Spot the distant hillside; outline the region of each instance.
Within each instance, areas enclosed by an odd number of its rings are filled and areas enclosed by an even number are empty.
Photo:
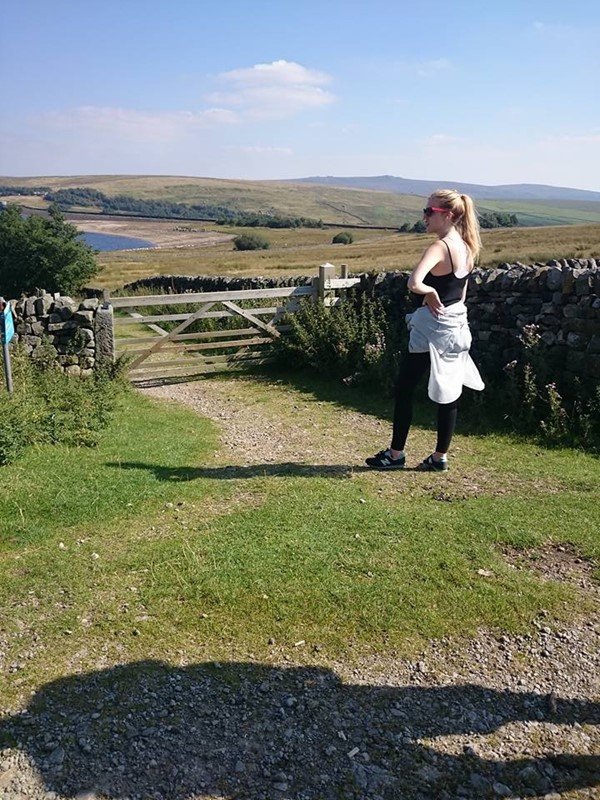
[[[234,212],[254,212],[310,218],[339,226],[352,225],[398,227],[407,223],[411,225],[421,218],[424,201],[432,189],[441,184],[427,181],[405,181],[404,193],[383,187],[380,182],[369,188],[331,185],[328,181],[403,181],[398,178],[314,178],[297,181],[249,181],[177,176],[99,175],[95,176],[29,177],[0,177],[0,187],[4,187],[2,199],[28,207],[45,208],[48,204],[43,192],[80,188],[88,188],[111,197],[123,196],[148,201],[183,204],[190,206],[208,205],[224,207]],[[584,195],[575,199],[508,199],[497,194],[493,199],[478,198],[473,186],[459,183],[458,188],[463,188],[477,197],[477,207],[480,212],[516,213],[521,226],[540,226],[591,223],[600,223],[600,193],[569,190]],[[100,207],[95,209],[72,206],[71,211],[101,211]],[[320,179],[327,183],[310,183]],[[11,197],[10,187],[16,190]]]
[[[290,180],[289,183],[305,183],[357,189],[366,189],[403,194],[412,194],[426,196],[436,189],[447,186],[468,194],[477,199],[502,200],[549,200],[588,201],[600,202],[600,192],[590,191],[572,188],[532,184],[518,184],[490,186],[449,181],[433,181],[408,179],[386,175],[369,177],[349,177],[317,176]]]

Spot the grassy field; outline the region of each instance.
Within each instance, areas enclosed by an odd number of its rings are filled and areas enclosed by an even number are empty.
[[[291,184],[272,181],[248,181],[184,177],[154,176],[72,176],[68,177],[0,178],[0,185],[47,186],[51,188],[90,187],[110,196],[123,194],[145,199],[160,199],[173,202],[222,204],[237,209],[309,217],[337,224],[365,224],[397,227],[406,222],[414,223],[420,217],[424,198],[413,195],[401,195],[393,193],[305,184]],[[600,203],[521,201],[485,201],[477,204],[481,211],[494,210],[517,212],[525,225],[544,225],[600,222]],[[16,202],[39,207],[40,197],[17,198]]]
[[[331,239],[335,231],[315,229],[262,231],[271,244],[270,250],[236,252],[229,241],[209,247],[104,252],[97,256],[102,271],[94,280],[94,285],[110,288],[115,288],[143,277],[159,274],[184,275],[236,275],[240,276],[315,275],[321,263],[347,264],[351,272],[403,270],[413,268],[431,238],[423,235],[367,231],[352,231],[356,241],[350,245],[331,245]],[[490,267],[503,262],[533,263],[553,258],[570,257],[587,258],[600,256],[600,224],[530,228],[497,229],[483,232],[482,266]],[[236,234],[245,230],[214,226],[215,232]],[[207,231],[212,227],[204,226]]]
[[[598,459],[572,451],[540,451],[537,446],[499,433],[465,431],[455,439],[453,471],[438,477],[416,472],[388,475],[361,470],[362,460],[380,441],[391,411],[387,403],[297,376],[293,382],[274,378],[239,378],[232,392],[257,420],[278,417],[284,425],[293,421],[303,456],[247,466],[243,452],[237,460],[220,448],[213,423],[177,406],[150,401],[132,392],[125,396],[113,425],[95,450],[39,447],[0,471],[0,642],[5,664],[21,664],[15,676],[2,669],[1,691],[5,704],[18,701],[41,683],[67,673],[140,658],[207,660],[229,658],[279,660],[295,653],[295,642],[306,641],[305,657],[317,662],[378,652],[411,652],[427,638],[452,634],[465,636],[483,626],[501,630],[526,630],[543,607],[549,622],[586,610],[586,598],[572,586],[542,580],[529,571],[511,569],[501,553],[505,547],[528,548],[570,543],[583,555],[599,559],[600,511],[595,493]],[[412,440],[420,449],[431,438],[429,412],[420,411]],[[350,407],[364,422],[345,427],[341,441],[340,415]]]

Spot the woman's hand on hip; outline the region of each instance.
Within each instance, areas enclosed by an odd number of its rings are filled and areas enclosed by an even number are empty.
[[[424,300],[424,304],[427,305],[432,314],[437,317],[443,312],[445,308],[440,299],[438,293],[434,288],[432,291],[427,293]]]

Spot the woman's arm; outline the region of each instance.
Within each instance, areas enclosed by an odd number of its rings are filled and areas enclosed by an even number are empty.
[[[444,259],[444,252],[440,242],[436,242],[427,248],[417,265],[411,274],[408,281],[408,289],[417,294],[425,296],[425,303],[436,316],[444,307],[440,300],[438,293],[434,288],[423,283],[425,276],[438,264]]]

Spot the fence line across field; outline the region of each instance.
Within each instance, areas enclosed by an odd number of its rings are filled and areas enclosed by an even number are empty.
[[[342,267],[342,278],[336,278],[334,265],[324,264],[319,267],[319,274],[309,286],[302,286],[196,293],[114,297],[105,292],[104,305],[120,312],[113,316],[113,332],[116,355],[134,357],[127,366],[131,380],[193,376],[221,370],[239,369],[251,363],[267,363],[270,359],[268,345],[290,330],[290,325],[283,323],[284,316],[297,312],[303,299],[320,299],[328,306],[336,305],[345,290],[360,282],[360,278],[349,278],[346,266]],[[213,324],[233,319],[243,321],[243,326],[190,332],[185,330],[196,323],[211,320]],[[195,306],[191,310],[162,314],[152,313],[144,315],[140,309],[169,305]],[[276,306],[266,304],[256,308],[240,306],[240,302],[272,299],[282,299]],[[144,326],[152,335],[129,336],[127,332],[132,325]],[[167,329],[169,323],[178,323],[171,331]]]

